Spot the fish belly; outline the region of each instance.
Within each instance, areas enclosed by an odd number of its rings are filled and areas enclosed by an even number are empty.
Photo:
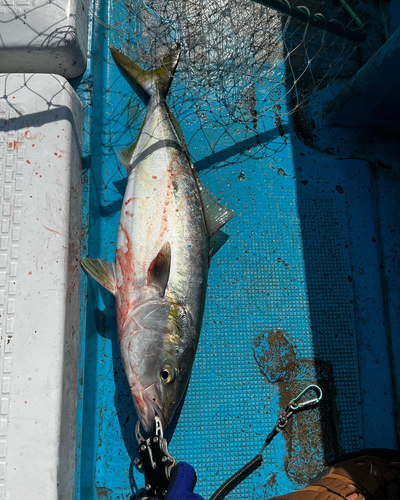
[[[145,301],[157,299],[157,290],[149,284],[148,275],[149,267],[167,241],[170,245],[171,253],[170,273],[165,294],[168,300],[188,307],[196,323],[199,331],[204,307],[208,268],[209,240],[205,224],[200,194],[189,160],[183,151],[172,147],[154,147],[151,154],[138,163],[130,174],[122,206],[117,241],[116,273],[117,281],[117,319],[120,331],[133,310]]]

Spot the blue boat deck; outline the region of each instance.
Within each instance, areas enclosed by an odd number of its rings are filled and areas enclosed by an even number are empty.
[[[400,224],[399,199],[400,177],[398,159],[389,164],[354,155],[330,155],[303,143],[284,109],[279,123],[273,113],[258,117],[262,145],[239,130],[233,144],[229,136],[221,140],[216,151],[209,153],[203,139],[189,143],[201,180],[215,197],[236,213],[224,229],[228,239],[212,259],[203,328],[191,379],[184,402],[167,431],[171,454],[179,461],[188,461],[195,467],[198,477],[196,491],[207,499],[224,480],[258,452],[283,407],[308,384],[318,383],[325,393],[320,407],[297,415],[265,451],[263,466],[228,496],[232,499],[265,499],[303,486],[321,470],[323,464],[344,453],[372,447],[398,448],[398,396],[400,371],[396,363],[400,348],[399,336],[400,266],[398,257]],[[130,499],[144,486],[143,475],[132,462],[138,456],[134,430],[137,419],[122,365],[118,346],[113,297],[83,276],[81,333],[80,396],[77,459],[77,500]],[[142,122],[145,108],[110,60],[107,43],[119,44],[101,23],[93,23],[90,68],[76,86],[87,106],[84,164],[84,255],[114,260],[117,228],[126,175],[112,148],[131,143]],[[179,78],[170,100],[186,137],[193,137],[196,124],[181,119],[194,103],[194,97],[186,99],[179,114]],[[352,128],[330,128],[329,139],[337,144],[352,141]],[[99,2],[97,16],[107,18],[107,1]],[[257,148],[268,148],[270,153],[257,160]],[[140,114],[130,112],[142,106]]]

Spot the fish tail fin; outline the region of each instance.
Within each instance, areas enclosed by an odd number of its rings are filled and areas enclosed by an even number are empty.
[[[151,70],[144,70],[127,56],[112,46],[110,46],[111,53],[117,66],[130,85],[134,87],[136,83],[147,93],[149,97],[155,95],[158,91],[164,99],[169,89],[179,60],[181,49],[180,44],[176,44],[172,49],[163,59],[159,67]]]

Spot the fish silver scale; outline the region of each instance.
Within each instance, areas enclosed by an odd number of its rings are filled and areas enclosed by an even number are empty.
[[[164,346],[160,347],[168,359],[172,354],[165,351],[175,348],[185,352],[186,357],[193,362],[200,332],[205,300],[208,273],[209,241],[199,189],[189,160],[168,115],[164,99],[157,93],[149,102],[145,120],[137,143],[122,207],[117,240],[116,276],[117,280],[117,317],[123,363],[132,389],[137,388],[135,404],[141,407],[140,392],[144,390],[144,385],[138,383],[140,366],[137,356],[127,345],[132,345],[133,337],[141,334],[135,321],[135,309],[147,301],[155,310],[162,304],[173,303],[183,307],[191,319],[189,329],[175,329],[179,339],[166,330],[153,332],[163,338]],[[147,282],[149,267],[167,241],[170,245],[171,251],[170,271],[164,298],[160,297],[159,290]],[[146,325],[139,325],[151,330],[152,326],[151,308]],[[149,352],[154,349],[154,338],[145,336],[149,343]],[[186,379],[190,376],[179,368],[181,377]],[[185,370],[190,373],[192,363],[186,363]],[[131,260],[130,265],[126,266],[126,256]],[[168,415],[164,415],[164,421],[168,420]],[[175,403],[175,399],[168,404]]]
[[[119,223],[115,264],[96,259],[83,258],[81,262],[84,269],[115,296],[118,332],[121,356],[138,416],[146,431],[152,431],[156,415],[161,419],[163,426],[169,423],[183,395],[189,379],[198,343],[204,309],[210,256],[210,239],[234,214],[215,201],[201,184],[191,163],[179,124],[166,105],[165,99],[179,58],[179,50],[175,49],[165,56],[161,68],[145,71],[125,55],[112,47],[112,54],[122,73],[133,87],[137,84],[148,93],[150,98],[145,119],[137,140],[132,146],[118,153],[129,174]]]

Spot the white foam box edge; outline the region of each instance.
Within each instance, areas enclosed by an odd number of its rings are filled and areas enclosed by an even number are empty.
[[[0,455],[0,499],[14,500],[73,499],[74,493],[78,351],[81,208],[81,148],[83,108],[70,84],[62,76],[39,74],[0,74],[0,95],[9,96],[0,100],[0,346],[1,350]]]
[[[75,78],[84,72],[87,60],[88,16],[88,2],[84,0],[6,0],[0,0],[0,24],[1,28],[0,47],[0,73],[21,73],[25,72],[46,73],[56,73],[68,78]]]

